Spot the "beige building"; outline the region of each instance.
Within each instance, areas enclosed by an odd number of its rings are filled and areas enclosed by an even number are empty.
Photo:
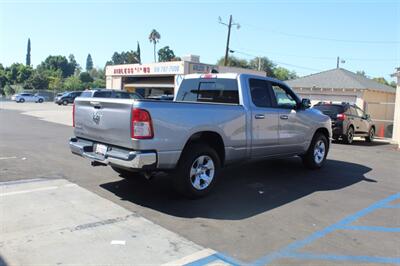
[[[377,135],[383,137],[391,137],[393,129],[394,111],[396,92],[395,88],[379,83],[373,80],[341,68],[329,70],[288,81],[287,82],[301,97],[310,99],[313,104],[321,101],[326,102],[345,102],[354,103],[371,115],[371,117],[377,126]]]
[[[134,64],[114,65],[106,67],[106,89],[123,89],[132,92],[137,92],[146,97],[152,95],[174,94],[176,88],[182,79],[183,75],[195,73],[209,73],[213,70],[217,71],[220,73],[248,73],[257,75],[266,76],[265,72],[239,68],[229,67],[223,67],[209,64],[201,63],[198,56],[190,55],[182,58],[182,61],[166,62],[143,64]]]

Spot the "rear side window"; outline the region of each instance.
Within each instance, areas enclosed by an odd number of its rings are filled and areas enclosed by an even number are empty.
[[[112,92],[110,91],[96,91],[93,96],[93,97],[104,98],[111,98],[112,94]]]
[[[122,92],[123,91],[119,92],[114,92],[114,96],[112,97],[116,98],[129,99],[130,97],[128,93],[126,92]]]
[[[238,88],[236,79],[187,79],[182,81],[177,97],[177,101],[200,102],[218,103],[239,104]]]
[[[270,88],[270,83],[265,80],[257,79],[250,79],[249,82],[250,92],[253,104],[258,107],[272,107],[272,103],[270,95],[270,91],[271,87]]]

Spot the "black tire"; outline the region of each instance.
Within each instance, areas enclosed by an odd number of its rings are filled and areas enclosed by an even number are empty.
[[[347,131],[346,133],[347,134],[343,136],[343,142],[346,144],[351,144],[353,142],[354,134],[354,127],[352,126],[350,126]]]
[[[188,198],[193,199],[200,198],[210,193],[217,181],[221,166],[221,162],[219,157],[215,150],[203,143],[195,143],[186,148],[183,153],[176,169],[173,174],[173,181],[176,191]],[[195,168],[197,172],[195,175],[191,176],[191,170]],[[200,176],[205,176],[209,177],[213,177],[207,181]],[[203,188],[196,188],[194,183],[199,179],[198,186]],[[214,167],[210,167],[211,171],[207,167],[211,165]],[[200,166],[199,164],[200,160],[202,161]]]
[[[38,101],[39,103],[43,103],[43,99],[40,98]]]
[[[301,156],[303,163],[306,168],[314,170],[316,169],[320,169],[323,165],[325,163],[326,159],[329,149],[329,145],[328,140],[324,134],[320,133],[316,133],[313,138],[310,145],[308,150],[307,153],[302,156]],[[322,149],[321,143],[323,143],[324,151],[322,156],[321,150],[317,155],[315,155],[315,151],[318,147]]]
[[[23,99],[22,97],[19,101],[20,103],[24,103],[25,101],[24,97]]]
[[[369,136],[365,137],[366,142],[373,142],[375,135],[375,131],[374,127],[371,127],[368,133],[368,135]]]
[[[68,105],[68,101],[66,100],[65,100],[61,103],[64,105]]]
[[[122,178],[127,179],[141,178],[143,177],[142,173],[138,172],[135,172],[131,171],[121,168],[115,166],[111,166],[112,169],[119,174]]]

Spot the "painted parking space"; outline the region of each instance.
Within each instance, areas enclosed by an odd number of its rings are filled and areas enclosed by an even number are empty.
[[[400,192],[379,201],[353,214],[334,224],[312,234],[302,240],[296,241],[277,251],[266,255],[252,262],[244,262],[238,261],[224,254],[216,253],[186,264],[191,266],[210,265],[221,262],[227,265],[308,265],[314,262],[318,265],[331,263],[333,265],[365,264],[400,264],[400,227],[399,223],[400,211],[400,204],[397,203],[400,198]],[[386,224],[385,226],[371,224],[368,220],[377,221],[376,219],[365,219],[374,214],[388,210],[392,210],[389,217],[398,217],[393,220],[395,224],[391,226]],[[366,252],[362,249],[352,251],[358,255],[348,254],[350,248],[346,242],[351,234],[356,235],[358,240],[373,247]],[[326,252],[332,248],[332,242],[336,242],[342,248],[342,253],[334,253]],[[348,236],[341,239],[337,235],[334,241],[331,239],[335,234]],[[316,249],[324,250],[325,252],[315,252]],[[386,220],[386,216],[380,216],[381,220]],[[375,254],[370,254],[372,249]],[[364,251],[367,255],[361,255]],[[324,245],[323,241],[328,242]]]

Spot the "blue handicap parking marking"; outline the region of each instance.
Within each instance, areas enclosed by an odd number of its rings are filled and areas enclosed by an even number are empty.
[[[400,228],[392,228],[373,226],[351,226],[352,223],[362,217],[378,209],[397,205],[390,205],[389,203],[400,198],[400,193],[397,193],[375,203],[364,209],[359,211],[356,213],[345,218],[337,223],[327,227],[323,230],[319,231],[304,239],[292,243],[280,250],[267,255],[259,259],[252,264],[257,265],[267,265],[277,259],[288,257],[288,258],[307,259],[318,259],[331,260],[368,262],[387,263],[400,263],[400,257],[394,258],[363,256],[351,256],[336,254],[321,254],[301,253],[295,252],[299,249],[319,239],[336,230],[358,230],[371,231],[394,232],[400,232]]]
[[[236,260],[232,258],[221,253],[216,253],[211,255],[200,259],[190,263],[184,265],[187,266],[199,266],[206,265],[210,263],[217,262],[221,262],[227,265],[237,266],[242,265],[244,265],[244,263]]]
[[[279,259],[288,258],[302,260],[316,260],[339,261],[378,263],[389,263],[400,264],[400,257],[361,256],[357,256],[336,254],[323,254],[303,252],[298,252],[298,250],[331,233],[338,230],[353,230],[364,231],[387,232],[400,232],[400,228],[396,227],[368,226],[351,225],[355,221],[378,209],[389,208],[400,208],[400,204],[395,204],[391,205],[390,203],[400,198],[400,193],[397,193],[375,203],[366,208],[355,213],[334,224],[314,233],[302,240],[296,241],[277,251],[266,255],[250,263],[241,262],[221,253],[217,253],[190,263],[186,265],[195,266],[205,265],[217,261],[222,261],[228,265],[267,265]]]

